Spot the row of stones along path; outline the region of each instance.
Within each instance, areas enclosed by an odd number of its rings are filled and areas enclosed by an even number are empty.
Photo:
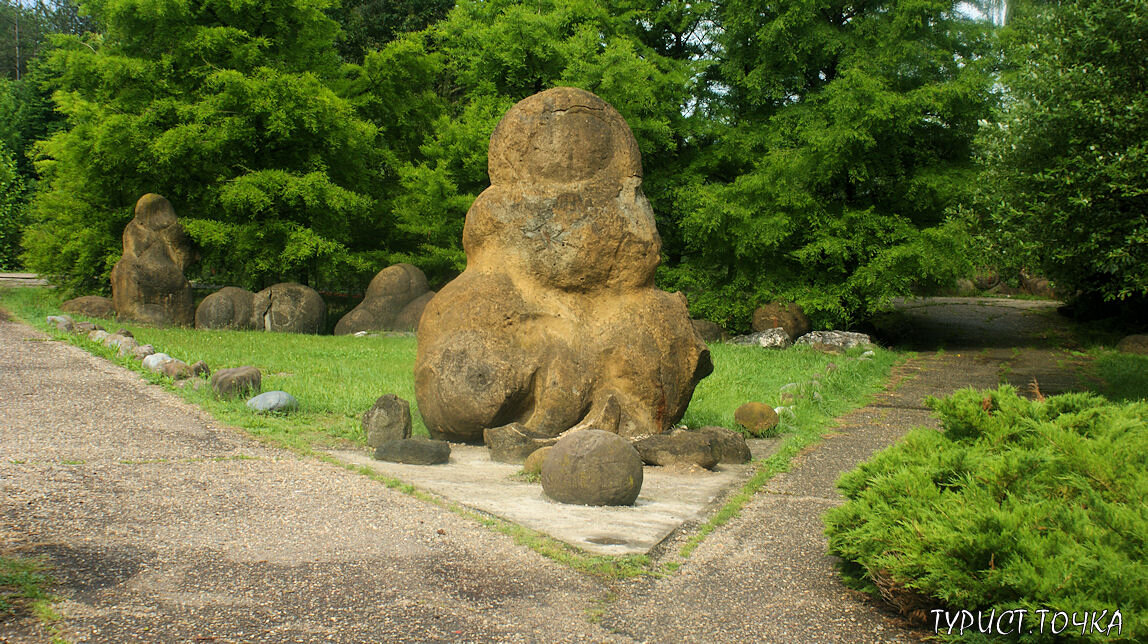
[[[822,532],[821,513],[841,501],[833,487],[837,476],[916,426],[935,424],[921,400],[966,386],[995,387],[1002,372],[1021,384],[1029,382],[1025,363],[1040,369],[1042,379],[1064,372],[1061,355],[1049,349],[959,349],[921,354],[897,368],[887,390],[868,406],[845,416],[830,437],[798,457],[791,471],[777,477],[731,522],[708,537],[675,575],[611,583],[573,571],[467,519],[330,464],[262,446],[136,375],[20,324],[0,321],[0,546],[7,554],[46,555],[56,570],[59,619],[48,629],[33,620],[0,622],[0,642],[42,642],[58,635],[71,642],[384,642],[396,641],[653,642],[856,642],[915,641],[921,634],[839,583]],[[1026,316],[1047,328],[1031,311],[1004,306],[998,313],[1012,324]],[[981,320],[983,311],[972,309],[960,315]]]

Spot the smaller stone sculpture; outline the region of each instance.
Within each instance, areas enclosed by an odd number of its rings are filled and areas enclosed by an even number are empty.
[[[372,280],[361,303],[341,318],[334,328],[334,335],[352,334],[362,331],[412,331],[416,329],[423,310],[434,294],[428,288],[426,277],[418,267],[404,263],[388,267],[379,272]]]
[[[161,195],[149,193],[140,198],[135,207],[135,215],[123,232],[123,255],[111,272],[113,301],[118,318],[161,326],[173,325],[190,326],[194,320],[194,304],[190,285],[184,275],[184,269],[195,259],[191,244],[177,220],[171,203]]]

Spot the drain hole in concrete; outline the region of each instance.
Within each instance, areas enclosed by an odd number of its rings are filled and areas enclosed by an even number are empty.
[[[587,539],[588,542],[600,545],[627,545],[628,541],[616,537],[608,536],[602,536],[600,537],[594,537]]]

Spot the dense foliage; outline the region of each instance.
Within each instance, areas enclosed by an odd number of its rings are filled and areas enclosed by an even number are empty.
[[[3,142],[0,140],[0,271],[10,271],[19,268],[20,236],[24,222],[23,183],[17,171],[16,165]]]
[[[1065,0],[1061,2],[1021,2],[1003,39],[1013,68],[1003,77],[1009,93],[997,125],[986,129],[983,151],[986,172],[983,210],[989,215],[984,238],[1001,259],[1041,270],[1066,293],[1080,291],[1092,300],[1148,300],[1148,78],[1144,65],[1148,57],[1148,3],[1144,0]]]
[[[993,26],[946,0],[855,3],[661,0],[475,1],[409,0],[403,3],[260,0],[255,1],[93,0],[86,4],[101,33],[58,38],[40,67],[67,127],[38,146],[41,173],[26,242],[28,264],[76,291],[102,289],[119,251],[119,233],[136,198],[149,190],[167,195],[204,251],[199,277],[248,287],[288,278],[339,290],[359,290],[380,267],[399,260],[415,263],[439,286],[464,267],[460,233],[466,210],[486,184],[486,145],[497,120],[516,101],[551,86],[572,85],[593,91],[616,106],[631,125],[643,154],[646,187],[664,240],[660,286],[686,292],[693,312],[737,330],[746,328],[755,304],[777,299],[798,301],[823,326],[848,324],[922,283],[943,283],[968,270],[970,238],[949,216],[977,183],[971,142],[996,102]]]
[[[152,191],[168,196],[193,239],[200,245],[211,279],[252,287],[286,278],[314,283],[319,275],[360,270],[365,261],[351,251],[377,231],[369,191],[376,156],[374,126],[357,117],[351,105],[331,88],[342,81],[340,62],[333,48],[338,26],[323,14],[324,0],[267,0],[239,3],[221,0],[191,3],[100,0],[89,5],[104,27],[101,35],[60,37],[45,63],[59,111],[67,116],[68,127],[38,146],[42,185],[33,203],[33,223],[25,237],[29,268],[55,277],[74,290],[106,289],[107,275],[120,253],[120,234],[138,197]]]
[[[1113,404],[1093,394],[1067,394],[1036,402],[1019,398],[1010,386],[993,391],[961,390],[948,399],[929,401],[942,420],[944,432],[921,428],[840,479],[838,485],[849,501],[826,515],[831,551],[844,559],[845,576],[861,587],[878,592],[906,612],[931,620],[927,612],[937,608],[978,611],[1022,609],[1072,612],[1122,610],[1122,636],[1091,633],[1084,641],[1145,641],[1148,637],[1148,588],[1139,581],[1148,578],[1148,513],[1143,502],[1148,494],[1148,403]],[[1020,641],[1059,640],[1048,627],[1021,636]]]

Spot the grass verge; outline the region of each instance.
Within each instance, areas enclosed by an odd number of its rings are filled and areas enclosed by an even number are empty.
[[[47,590],[54,583],[48,572],[48,566],[42,558],[34,557],[25,557],[3,554],[0,558],[0,622],[28,615],[39,615],[45,610],[49,610],[52,597]]]

